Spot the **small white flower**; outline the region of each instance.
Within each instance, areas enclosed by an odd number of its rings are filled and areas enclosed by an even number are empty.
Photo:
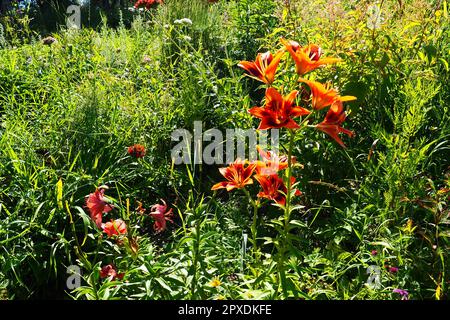
[[[177,24],[189,26],[192,25],[192,20],[191,20],[188,18],[181,18],[183,19],[178,19],[174,21],[174,24]]]
[[[181,20],[182,24],[187,25],[192,25],[192,20],[188,18],[184,18],[182,19]]]

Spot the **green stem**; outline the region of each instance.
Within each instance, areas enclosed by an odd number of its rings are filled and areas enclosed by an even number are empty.
[[[281,283],[281,287],[283,291],[283,295],[285,299],[288,298],[287,285],[284,264],[285,256],[287,249],[288,242],[289,224],[291,209],[290,210],[291,198],[291,194],[292,184],[291,180],[292,174],[292,155],[295,138],[295,131],[289,129],[288,165],[287,172],[287,186],[286,203],[284,215],[284,227],[283,234],[281,239],[279,255],[278,264],[278,268],[280,276],[279,279]]]
[[[292,176],[292,157],[295,139],[296,131],[292,129],[289,129],[288,163],[287,174],[287,186],[286,203],[284,215],[284,227],[283,232],[279,246],[278,268],[279,272],[279,281],[278,288],[281,286],[283,293],[284,298],[288,298],[287,285],[286,276],[284,268],[284,262],[288,244],[289,244],[289,225],[291,213],[291,204],[292,182],[291,180]],[[309,118],[312,116],[313,112],[310,112],[301,122],[298,131],[302,131],[306,127],[305,125]]]
[[[259,260],[259,249],[257,243],[257,228],[258,210],[258,206],[255,200],[253,203],[253,214],[252,233],[253,242],[255,257],[256,260]]]
[[[289,130],[290,139],[289,141],[288,158],[287,183],[286,207],[285,212],[285,230],[286,232],[290,216],[290,205],[292,184],[291,180],[292,174],[292,154],[295,137],[295,133],[293,130]]]
[[[84,268],[86,268],[90,273],[91,271],[92,273],[93,268],[91,264],[87,258],[86,254],[82,251],[80,243],[79,243],[72,214],[69,206],[68,201],[65,201],[66,210],[69,216],[69,221],[74,238],[75,242],[74,250],[76,255],[81,263],[82,263]],[[91,272],[90,278],[91,276],[91,285],[94,292],[94,299],[98,300],[99,299],[97,286],[96,280],[92,279],[93,275]],[[98,242],[99,243],[100,242],[100,238],[99,237]],[[98,250],[97,248],[96,257],[97,256]],[[99,245],[96,247],[99,248]],[[94,262],[96,259],[95,257]]]
[[[196,299],[196,295],[197,275],[197,269],[199,252],[200,240],[200,230],[201,226],[200,225],[200,221],[196,221],[196,225],[195,230],[196,233],[195,238],[193,257],[193,277],[191,285],[191,299],[194,300]]]
[[[193,261],[194,268],[193,277],[191,284],[191,298],[192,300],[196,300],[196,295],[195,297],[196,292],[196,288],[197,276],[196,278],[197,272],[196,268],[197,266],[197,260],[195,255],[194,259],[194,263]]]
[[[244,192],[248,198],[253,207],[253,219],[251,227],[252,241],[253,249],[255,257],[255,259],[258,259],[258,252],[259,252],[257,244],[257,222],[258,216],[259,202],[252,199],[248,190],[244,189],[243,190]]]
[[[79,243],[72,214],[69,207],[68,201],[66,201],[65,204],[69,217],[69,221],[75,242],[74,251],[76,255],[85,268],[90,271],[92,270],[92,266],[90,262],[88,261],[84,252],[82,251],[80,243]]]

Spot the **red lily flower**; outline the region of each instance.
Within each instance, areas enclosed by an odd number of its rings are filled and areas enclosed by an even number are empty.
[[[87,197],[86,202],[86,206],[89,210],[91,219],[95,222],[98,227],[100,228],[102,224],[102,214],[111,211],[113,208],[113,206],[107,202],[104,196],[104,189],[99,189],[97,188],[95,192],[90,194]]]
[[[299,125],[292,119],[301,116],[311,113],[306,109],[298,106],[294,106],[296,96],[298,95],[298,91],[294,90],[288,96],[284,97],[274,88],[271,87],[266,90],[266,103],[264,107],[252,107],[249,111],[254,117],[262,119],[258,129],[262,130],[274,128],[282,128],[282,127],[294,129],[295,128],[299,128]]]
[[[151,211],[150,214],[155,220],[154,226],[154,230],[159,233],[165,230],[167,225],[166,221],[173,223],[172,217],[173,215],[172,210],[171,208],[168,212],[167,209],[167,205],[165,201],[161,199],[161,200],[163,204],[156,204],[151,207]]]
[[[256,164],[252,163],[245,167],[245,162],[238,158],[232,163],[227,167],[219,168],[220,173],[225,177],[227,181],[216,183],[210,190],[215,190],[223,188],[226,188],[227,191],[230,191],[236,188],[240,189],[245,187],[246,185],[253,184],[251,177],[255,170]]]
[[[144,146],[139,144],[135,144],[135,145],[128,147],[128,154],[136,158],[142,158],[145,156],[146,152],[146,150]]]
[[[285,205],[286,199],[287,188],[284,183],[282,178],[281,178],[276,174],[271,175],[255,175],[255,179],[259,182],[263,190],[263,191],[259,192],[257,196],[261,198],[266,198],[272,200],[281,205]],[[295,190],[295,195],[301,195],[301,192],[299,190]],[[295,183],[295,178],[291,176],[291,184]]]
[[[337,99],[343,102],[348,101],[356,100],[356,97],[352,96],[340,96],[337,90],[331,87],[330,82],[324,85],[321,83],[315,81],[311,81],[306,79],[299,79],[299,81],[307,84],[311,89],[312,105],[315,110],[320,110],[330,105]]]
[[[346,148],[346,147],[338,135],[340,133],[344,133],[351,137],[355,134],[353,132],[339,126],[344,122],[346,118],[346,114],[343,108],[343,103],[339,100],[335,100],[328,111],[324,120],[320,123],[316,125],[316,128],[324,132],[330,136],[343,147]]]
[[[265,151],[259,146],[257,146],[257,150],[261,157],[262,157],[263,161],[258,160],[254,162],[256,165],[255,173],[259,175],[268,175],[277,174],[278,171],[286,169],[288,166],[288,160],[286,155],[280,156],[273,152],[269,151]],[[296,158],[292,156],[292,163],[296,163]]]
[[[158,4],[163,4],[163,0],[137,0],[134,5],[135,8],[145,7],[145,9],[149,10],[153,5]]]
[[[297,42],[293,41],[288,41],[282,38],[281,41],[289,52],[291,56],[295,62],[296,66],[296,71],[299,75],[303,75],[323,65],[335,63],[341,60],[337,58],[321,58],[322,52],[321,48],[314,44],[311,44],[305,47],[300,46]]]
[[[124,221],[120,219],[115,219],[117,220],[111,220],[111,221],[104,224],[102,226],[103,231],[110,237],[117,235],[126,234],[127,232],[127,227]]]
[[[261,81],[267,84],[272,84],[274,80],[275,73],[281,58],[285,51],[281,50],[276,53],[274,58],[269,51],[264,53],[259,53],[256,58],[255,62],[251,61],[242,61],[237,65],[249,73],[249,76],[259,81]]]
[[[118,273],[116,268],[114,265],[110,264],[103,266],[100,271],[100,276],[102,279],[105,278],[109,278],[110,281],[117,279],[115,278],[122,279],[124,275],[124,273]]]

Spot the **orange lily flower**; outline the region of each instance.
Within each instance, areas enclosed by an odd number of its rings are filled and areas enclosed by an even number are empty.
[[[228,167],[220,168],[219,170],[221,174],[225,177],[227,181],[221,182],[214,185],[211,190],[215,190],[223,188],[226,188],[227,191],[230,191],[236,188],[244,188],[246,185],[253,184],[251,177],[255,170],[257,164],[249,164],[245,167],[246,162],[238,158],[235,162],[231,163]]]
[[[315,110],[320,110],[326,107],[331,105],[336,98],[343,102],[348,101],[356,100],[356,97],[352,96],[340,96],[337,90],[331,87],[330,83],[323,85],[322,83],[301,78],[299,81],[305,83],[310,87],[311,91],[312,101],[312,105]]]
[[[259,81],[261,81],[269,85],[273,83],[275,74],[279,63],[281,58],[285,51],[284,50],[280,50],[273,56],[270,52],[260,53],[257,56],[255,62],[251,61],[242,61],[237,65],[249,73],[249,76]]]
[[[259,175],[269,175],[276,174],[278,171],[286,169],[288,167],[288,163],[287,156],[285,155],[280,156],[273,152],[269,151],[265,151],[259,146],[257,146],[257,150],[261,157],[262,157],[263,161],[256,160],[255,164],[256,162],[256,167],[255,172]],[[295,163],[296,159],[293,155],[292,159],[292,163]]]
[[[293,41],[288,41],[282,38],[281,41],[289,52],[291,56],[295,62],[296,66],[296,71],[299,75],[303,75],[323,65],[335,63],[340,61],[342,59],[336,58],[321,58],[322,52],[321,48],[315,44],[311,44],[305,47],[300,46],[297,42]]]
[[[100,276],[103,280],[103,278],[107,278],[111,281],[115,280],[117,278],[121,280],[123,279],[124,273],[118,273],[116,268],[113,264],[109,264],[101,268],[100,272]]]
[[[284,97],[274,88],[271,87],[266,90],[266,103],[264,107],[252,107],[249,111],[254,117],[262,119],[258,129],[263,130],[273,128],[282,128],[282,127],[294,129],[295,128],[299,128],[299,126],[293,119],[293,118],[309,114],[311,112],[306,109],[298,106],[294,106],[295,99],[298,94],[298,91],[294,90],[288,96]]]
[[[124,221],[120,219],[115,219],[117,220],[111,220],[111,221],[104,224],[102,226],[103,231],[109,236],[107,237],[111,237],[115,235],[125,234],[127,233],[127,229],[126,225]]]
[[[331,106],[325,117],[324,121],[316,125],[316,128],[324,132],[330,136],[338,143],[343,147],[346,148],[346,147],[338,135],[340,132],[346,134],[351,137],[355,134],[351,131],[341,127],[340,125],[344,122],[346,118],[346,114],[343,108],[342,101],[336,100]]]
[[[276,203],[281,205],[285,205],[286,201],[286,197],[287,189],[284,183],[282,178],[281,178],[276,174],[271,175],[255,175],[255,179],[259,182],[263,190],[258,193],[257,197],[264,198],[275,201]],[[295,190],[295,195],[301,195],[301,192],[299,190]],[[295,178],[291,176],[291,184],[295,183]]]
[[[102,224],[102,217],[103,213],[107,213],[113,209],[113,206],[109,203],[104,195],[105,189],[101,188],[97,188],[95,192],[88,195],[86,199],[86,206],[89,210],[91,219],[96,223],[96,225],[100,228]]]
[[[161,232],[165,230],[167,226],[167,221],[173,223],[172,216],[173,218],[173,209],[168,210],[167,211],[168,207],[166,203],[162,198],[161,200],[163,204],[155,204],[151,207],[151,211],[150,214],[154,219],[155,220],[154,225],[154,229],[157,233]]]

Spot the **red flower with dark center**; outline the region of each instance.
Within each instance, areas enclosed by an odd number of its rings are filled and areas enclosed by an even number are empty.
[[[113,206],[107,202],[107,200],[104,195],[104,189],[102,188],[98,189],[98,187],[95,192],[90,194],[87,197],[86,202],[86,206],[89,210],[91,219],[95,222],[98,227],[100,228],[102,224],[102,214],[111,211],[113,208]]]
[[[125,234],[127,233],[127,229],[126,225],[124,221],[120,219],[116,219],[118,220],[112,220],[109,222],[105,223],[102,227],[103,231],[110,237],[117,235]]]
[[[252,163],[245,166],[246,162],[238,158],[235,162],[231,163],[228,167],[220,168],[219,170],[221,174],[225,177],[226,181],[218,183],[213,186],[211,190],[215,190],[223,188],[226,188],[227,191],[230,191],[236,188],[240,189],[245,187],[245,186],[253,183],[251,177],[255,170],[256,164]]]
[[[154,225],[154,230],[159,233],[165,230],[167,225],[166,221],[173,223],[172,217],[173,215],[172,210],[171,208],[168,212],[167,209],[167,205],[165,201],[161,199],[161,200],[163,204],[156,204],[151,207],[151,211],[150,214],[154,219],[155,220]]]
[[[263,191],[259,192],[257,196],[261,198],[266,198],[275,201],[276,203],[284,206],[286,202],[286,198],[285,194],[287,193],[287,188],[284,183],[282,178],[281,178],[276,174],[271,175],[255,175],[255,179],[259,182],[263,190]],[[301,192],[299,190],[295,190],[295,195],[301,195]],[[295,183],[295,178],[291,176],[291,184]]]
[[[326,115],[325,120],[320,123],[316,125],[316,128],[326,133],[331,137],[343,147],[346,148],[346,147],[338,135],[340,133],[344,133],[351,137],[355,134],[353,132],[341,127],[341,124],[345,121],[346,117],[346,113],[343,109],[343,103],[339,100],[335,100]]]
[[[144,146],[139,144],[135,144],[135,145],[128,147],[128,154],[136,158],[142,158],[145,156],[146,152],[146,150]]]
[[[306,109],[298,106],[294,106],[296,97],[298,93],[296,90],[292,91],[288,96],[284,97],[275,89],[271,87],[266,90],[266,102],[264,107],[252,107],[249,111],[254,117],[262,119],[258,129],[262,130],[274,128],[288,128],[292,129],[299,128],[299,125],[292,119],[294,118],[309,114],[311,112]]]
[[[249,76],[259,81],[261,81],[267,84],[271,84],[273,83],[276,71],[281,58],[285,51],[281,50],[276,53],[274,57],[269,51],[264,53],[259,53],[255,61],[241,61],[238,66],[246,70],[249,74]]]
[[[114,265],[110,264],[103,266],[100,271],[100,276],[102,279],[105,278],[109,278],[110,281],[112,281],[116,279],[117,278],[121,280],[122,278],[123,280],[124,273],[118,273],[116,268]]]
[[[320,47],[314,44],[311,44],[305,47],[300,46],[297,42],[293,41],[288,41],[284,39],[280,39],[286,48],[295,62],[296,66],[296,71],[299,75],[303,75],[324,65],[335,63],[341,60],[337,58],[321,58],[322,54],[322,51]]]

